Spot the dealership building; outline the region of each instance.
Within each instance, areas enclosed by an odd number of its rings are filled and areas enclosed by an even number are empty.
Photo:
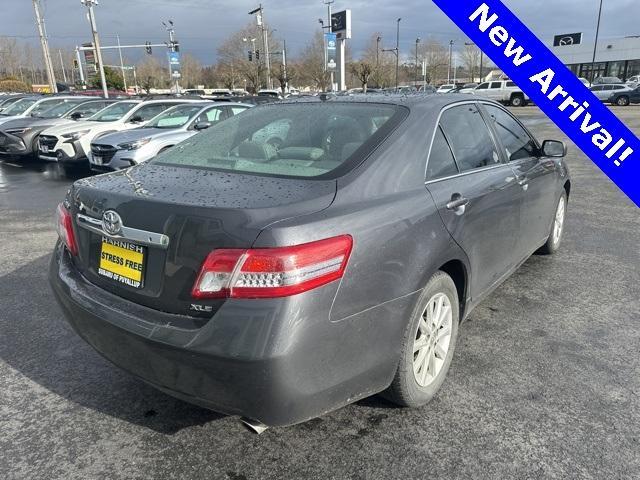
[[[575,34],[555,35],[551,48],[554,54],[558,57],[579,77],[583,77],[589,80],[602,76],[618,77],[624,81],[633,76],[640,75],[640,36],[632,36],[616,39],[609,39],[598,41],[595,63],[592,65],[594,46],[593,42],[584,43],[580,32]]]

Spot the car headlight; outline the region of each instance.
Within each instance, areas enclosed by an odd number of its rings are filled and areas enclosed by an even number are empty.
[[[86,130],[78,131],[67,134],[62,135],[63,138],[70,140],[77,140],[86,134],[91,130],[88,129]]]
[[[127,142],[119,144],[118,145],[119,149],[130,150],[134,150],[138,149],[147,144],[151,141],[151,138],[144,138],[131,142]]]
[[[31,128],[16,128],[14,129],[9,129],[5,131],[7,133],[13,135],[20,135],[25,133],[31,130]]]

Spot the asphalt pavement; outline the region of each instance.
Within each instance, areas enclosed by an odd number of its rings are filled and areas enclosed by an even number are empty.
[[[55,238],[54,211],[71,182],[52,164],[0,164],[0,473],[0,479],[233,479],[506,479],[638,479],[640,471],[640,211],[572,143],[568,159],[573,178],[564,243],[556,257],[535,256],[475,310],[463,326],[448,380],[432,403],[418,410],[400,409],[376,396],[294,427],[271,429],[259,436],[246,431],[237,420],[178,401],[129,376],[103,359],[71,331],[54,301],[45,276]],[[534,106],[514,110],[540,139],[567,139]],[[613,109],[636,133],[640,132],[640,108]]]

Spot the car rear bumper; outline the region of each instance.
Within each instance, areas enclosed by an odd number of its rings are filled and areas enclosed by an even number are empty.
[[[50,265],[49,278],[55,295],[73,329],[102,355],[118,366],[169,394],[195,404],[226,414],[244,416],[271,426],[282,426],[302,422],[383,390],[389,385],[395,372],[404,326],[403,322],[388,323],[379,329],[363,330],[364,323],[381,320],[379,309],[340,322],[331,322],[328,317],[329,308],[318,311],[318,305],[330,305],[338,286],[330,285],[312,292],[311,308],[302,305],[300,299],[228,300],[203,327],[189,326],[187,317],[155,311],[106,292],[87,281],[75,268],[67,252],[58,243]],[[385,311],[407,308],[413,299],[405,296],[399,304],[385,306]]]

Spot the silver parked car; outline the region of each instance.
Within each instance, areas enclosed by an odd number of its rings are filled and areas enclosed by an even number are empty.
[[[237,114],[253,106],[248,104],[221,102],[203,102],[179,105],[168,109],[151,120],[141,128],[126,131],[116,132],[95,138],[91,145],[90,167],[92,171],[103,172],[112,171],[130,167],[153,158],[161,152],[213,125]]]
[[[624,84],[607,84],[605,85],[593,85],[590,89],[598,99],[602,101],[606,101],[614,94],[619,93],[625,91],[632,91],[633,89],[628,86]]]

